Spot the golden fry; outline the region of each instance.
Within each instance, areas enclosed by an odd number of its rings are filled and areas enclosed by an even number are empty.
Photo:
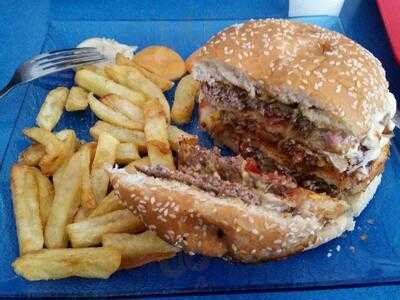
[[[182,130],[175,126],[171,125],[167,128],[168,134],[168,139],[171,146],[172,150],[177,151],[179,150],[179,144],[183,141],[189,141],[193,143],[197,143],[198,138],[194,135],[188,133]]]
[[[151,262],[164,260],[175,256],[179,249],[169,244],[161,239],[152,231],[147,231],[140,234],[116,233],[108,233],[103,235],[102,243],[104,247],[109,247],[121,251],[122,257],[120,269],[125,269],[138,267]]]
[[[80,150],[81,154],[81,167],[82,177],[81,200],[81,204],[84,209],[92,209],[96,207],[96,202],[94,194],[92,190],[90,179],[91,154],[93,146],[93,144],[86,144],[81,146]]]
[[[161,105],[168,123],[170,122],[170,107],[168,102],[161,89],[143,75],[136,69],[132,68],[127,74],[127,87],[131,88],[141,92],[145,95],[147,99],[154,98],[158,99]]]
[[[121,201],[115,191],[111,191],[106,197],[101,200],[95,209],[91,211],[88,217],[88,218],[92,218],[106,214],[113,211],[120,210],[124,208]]]
[[[88,70],[97,74],[104,77],[107,77],[107,73],[106,75],[104,68],[104,64],[94,64],[90,65],[86,65],[80,68],[79,69],[79,70],[84,69]]]
[[[147,105],[144,110],[145,118],[145,132],[148,154],[150,161],[152,165],[161,165],[173,170],[175,169],[174,161],[168,140],[167,123],[161,107],[158,101],[154,99],[150,99]]]
[[[19,164],[17,164],[12,167],[11,174],[11,185],[13,204],[20,254],[24,254],[33,251],[39,250],[43,248],[43,234],[38,197],[38,189],[34,172],[31,167]]]
[[[59,176],[57,181],[54,182],[55,194],[52,207],[48,219],[45,229],[45,243],[48,249],[59,248],[65,248],[68,243],[68,239],[65,228],[72,220],[80,204],[81,174],[81,153],[77,152],[70,159]]]
[[[93,111],[98,118],[107,122],[123,127],[130,129],[135,129],[139,130],[143,129],[143,123],[136,122],[130,119],[123,114],[113,110],[109,107],[105,105],[94,97],[92,93],[89,93],[88,97],[91,110]]]
[[[76,84],[82,87],[100,97],[103,97],[109,94],[116,94],[122,97],[127,99],[139,107],[143,107],[146,102],[145,96],[141,93],[132,90],[115,82],[93,72],[86,69],[83,69],[76,72],[75,79]]]
[[[54,197],[54,188],[49,178],[42,174],[40,170],[36,168],[33,168],[37,184],[38,192],[38,199],[40,211],[40,215],[42,223],[43,229],[47,222],[49,214],[50,213]]]
[[[51,90],[46,97],[37,116],[36,121],[37,125],[42,128],[46,129],[50,131],[55,127],[61,116],[67,99],[68,93],[68,89],[64,87],[58,87],[58,88]]]
[[[63,146],[62,141],[61,141],[51,132],[46,129],[36,127],[32,128],[28,128],[23,130],[23,132],[26,136],[40,144],[44,145],[47,154],[53,157],[57,157],[61,151]]]
[[[143,110],[139,107],[135,105],[131,102],[130,101],[125,99],[120,96],[114,94],[110,94],[100,99],[100,101],[111,108],[115,111],[121,113],[130,119],[138,123],[142,124],[141,128],[138,129],[143,130],[144,124],[144,119]]]
[[[149,166],[151,165],[150,160],[148,156],[147,156],[140,159],[134,161],[127,165],[124,169],[128,170],[129,171],[130,169],[135,170],[137,166],[138,167],[142,167]]]
[[[200,83],[198,81],[194,80],[191,74],[189,74],[182,78],[178,84],[177,88],[176,88],[174,101],[171,112],[171,117],[174,122],[178,124],[184,124],[190,122],[195,104],[195,99],[198,93],[200,87]]]
[[[88,100],[87,96],[88,92],[84,89],[80,87],[75,86],[70,89],[70,91],[66,101],[65,107],[66,111],[75,111],[84,110],[87,108],[88,104]]]
[[[106,165],[110,165],[112,166],[115,162],[117,148],[120,142],[111,135],[107,133],[102,133],[99,137],[98,141],[95,155],[92,166],[91,175],[91,185],[94,196],[97,202],[103,199],[107,192],[109,183],[109,175],[105,168]]]
[[[44,145],[40,144],[32,144],[32,145],[25,149],[21,154],[19,159],[21,163],[31,166],[37,166],[42,158],[46,153],[46,151]]]
[[[92,137],[97,140],[99,138],[100,134],[104,132],[108,133],[113,136],[121,142],[125,142],[127,143],[132,142],[138,145],[140,153],[146,152],[147,148],[146,145],[145,136],[142,131],[132,130],[118,126],[105,122],[101,121],[97,121],[94,126],[90,128],[89,132]]]
[[[62,147],[60,153],[55,157],[48,155],[44,156],[39,163],[40,168],[43,174],[47,176],[50,176],[56,173],[59,168],[68,161],[75,151],[77,143],[76,133],[72,130],[66,129],[56,133],[56,137],[62,142]]]
[[[16,259],[12,264],[15,272],[24,278],[31,281],[38,280],[51,280],[65,278],[73,276],[88,278],[99,278],[106,279],[119,268],[121,260],[121,252],[115,249],[103,247],[97,248],[67,249],[54,249],[50,250],[46,249],[35,253],[30,253]]]
[[[117,148],[116,157],[116,163],[125,165],[135,160],[140,159],[138,148],[138,146],[134,143],[120,143]]]
[[[77,211],[74,217],[73,222],[74,223],[76,223],[85,220],[89,212],[87,211],[89,210],[82,207],[80,207]]]
[[[139,232],[144,230],[144,225],[139,218],[133,215],[131,211],[126,209],[111,212],[104,215],[86,219],[86,220],[77,223],[69,224],[67,227],[67,231],[73,248],[93,246],[100,244],[103,234],[107,233],[126,232],[132,233],[133,232]]]
[[[144,76],[150,80],[155,84],[164,92],[170,90],[174,85],[173,81],[171,81],[162,77],[155,73],[149,71],[144,68],[138,64],[132,59],[130,59],[126,57],[122,54],[121,53],[117,53],[116,58],[116,64],[122,66],[128,66],[133,67],[140,71]]]
[[[183,76],[186,72],[186,67],[184,62],[180,55],[173,50],[164,46],[150,46],[136,53],[133,59],[135,62],[144,68],[169,80],[174,80],[179,78]]]

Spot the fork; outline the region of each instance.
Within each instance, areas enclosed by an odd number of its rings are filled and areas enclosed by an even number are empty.
[[[58,50],[38,55],[20,65],[9,82],[4,88],[0,90],[0,99],[8,93],[13,88],[20,84],[29,82],[36,79],[53,73],[72,68],[85,65],[103,61],[106,59],[95,47],[83,47],[81,48],[75,48]]]

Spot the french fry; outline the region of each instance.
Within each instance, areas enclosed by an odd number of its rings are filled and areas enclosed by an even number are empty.
[[[174,85],[173,81],[171,81],[162,77],[155,73],[149,71],[142,67],[133,60],[126,57],[122,54],[121,53],[117,53],[116,58],[116,63],[117,65],[134,67],[135,68],[141,72],[144,76],[150,80],[155,84],[164,92],[170,90]]]
[[[81,154],[81,171],[82,177],[81,200],[81,205],[83,209],[92,209],[96,207],[96,202],[94,194],[92,190],[90,179],[91,154],[92,150],[94,144],[86,144],[81,146],[80,150]]]
[[[83,69],[76,72],[75,79],[75,83],[78,85],[100,97],[103,97],[109,94],[116,94],[122,97],[127,99],[139,107],[143,107],[146,102],[146,98],[143,94],[116,83],[104,77],[86,69]]]
[[[82,207],[80,207],[77,211],[74,217],[73,222],[74,223],[76,223],[82,221],[86,218],[88,214],[88,210]]]
[[[46,129],[44,129],[39,127],[35,127],[33,128],[28,128],[23,130],[23,132],[26,136],[40,144],[44,145],[47,154],[53,157],[57,157],[62,150],[62,145],[63,147],[62,141],[61,141],[51,132]]]
[[[130,119],[134,121],[142,124],[142,128],[139,129],[143,131],[144,123],[144,119],[143,110],[139,107],[135,105],[131,102],[130,101],[125,99],[120,96],[114,94],[110,94],[100,99],[101,102],[113,109],[113,110],[123,114]]]
[[[129,170],[135,170],[137,166],[138,167],[150,166],[151,165],[150,160],[148,156],[147,156],[140,159],[134,161],[127,165],[124,169]]]
[[[113,248],[118,250],[121,252],[122,256],[120,268],[123,269],[135,268],[151,262],[159,261],[173,257],[179,250],[178,248],[174,247],[161,239],[152,231],[147,231],[139,234],[117,233],[108,233],[103,235],[102,242],[103,246]]]
[[[98,141],[95,155],[92,166],[91,175],[91,185],[94,196],[97,202],[103,199],[107,192],[109,183],[109,175],[104,168],[106,164],[112,165],[115,163],[116,153],[119,141],[111,135],[107,133],[102,133],[99,137]]]
[[[175,96],[174,101],[171,112],[171,117],[174,122],[178,124],[184,124],[190,122],[192,114],[195,104],[195,99],[198,93],[200,87],[200,83],[198,81],[194,80],[191,74],[190,74],[183,77],[179,82],[175,92]]]
[[[62,147],[60,153],[55,157],[48,155],[44,156],[39,163],[39,166],[43,174],[47,176],[50,176],[56,173],[56,172],[62,165],[66,163],[76,150],[77,140],[76,135],[74,131],[69,129],[65,129],[55,134],[58,139],[62,142]]]
[[[40,144],[32,144],[32,145],[25,149],[21,154],[19,160],[22,163],[31,166],[37,166],[42,158],[46,153],[46,151],[44,145]]]
[[[42,128],[46,129],[50,131],[55,127],[59,120],[61,116],[67,99],[68,93],[68,89],[64,87],[58,87],[58,88],[51,90],[46,97],[37,116],[36,121],[37,125]]]
[[[122,66],[110,64],[111,65],[108,65],[104,68],[108,78],[109,78],[117,83],[128,87],[127,82],[127,77],[129,69],[129,67]]]
[[[134,143],[120,143],[117,148],[116,157],[116,163],[125,165],[133,161],[134,160],[140,159],[138,148],[138,146]]]
[[[87,108],[88,104],[88,100],[87,96],[88,92],[84,89],[80,87],[75,86],[71,88],[66,101],[65,107],[66,111],[70,111],[68,112],[75,111],[84,110]]]
[[[66,227],[72,220],[79,206],[80,202],[81,176],[81,152],[76,152],[67,163],[59,177],[56,183],[54,181],[55,193],[53,203],[45,229],[45,246],[50,249],[57,248],[65,248],[68,243],[68,237],[66,233]]]
[[[150,46],[139,51],[133,58],[134,61],[144,68],[165,78],[170,80],[174,80],[179,78],[183,76],[186,71],[186,67],[184,62],[180,55],[173,50],[169,48],[162,46]]]
[[[138,145],[139,151],[142,153],[147,151],[147,148],[144,134],[142,131],[132,130],[101,121],[97,121],[93,127],[91,127],[89,131],[91,136],[97,141],[100,135],[100,134],[104,132],[108,133],[113,136],[121,142],[125,142],[127,143],[132,142]]]
[[[77,223],[69,224],[67,227],[67,231],[73,248],[93,246],[97,245],[101,243],[102,235],[106,233],[116,233],[127,232],[131,233],[143,231],[145,227],[141,220],[137,217],[133,215],[131,211],[126,209],[111,212],[104,215],[91,218],[85,220]]]
[[[96,248],[68,249],[55,249],[49,250],[45,249],[35,253],[30,253],[16,259],[13,263],[13,267],[15,272],[24,278],[31,281],[38,280],[51,280],[65,278],[73,276],[88,278],[99,278],[106,279],[119,268],[121,260],[121,252],[115,249],[104,247]]]
[[[145,118],[145,129],[144,129],[146,140],[149,158],[152,165],[161,165],[173,170],[175,169],[174,161],[172,155],[170,147],[168,140],[167,123],[160,104],[156,99],[153,98],[148,100],[148,103],[144,110]]]
[[[136,69],[132,68],[127,74],[127,85],[128,87],[141,92],[145,95],[147,99],[152,98],[157,98],[160,103],[165,114],[166,119],[169,124],[170,120],[170,107],[168,102],[161,89],[143,75]]]
[[[98,100],[94,97],[92,93],[88,93],[89,105],[91,109],[99,119],[103,120],[112,124],[130,129],[134,129],[139,130],[143,129],[143,123],[137,122],[127,117],[123,114],[115,111]]]
[[[84,69],[88,70],[97,74],[104,77],[107,77],[107,73],[106,75],[104,68],[104,64],[94,64],[90,65],[86,65],[80,68],[79,69],[79,70]]]
[[[188,140],[194,143],[197,143],[197,136],[188,133],[182,130],[175,126],[171,125],[168,128],[168,139],[172,150],[177,151],[179,150],[179,143],[185,140]]]
[[[40,170],[36,168],[33,168],[34,173],[37,184],[38,192],[38,199],[40,212],[40,216],[43,229],[47,222],[49,214],[50,213],[54,197],[54,189],[53,185],[48,177],[42,174]]]
[[[13,204],[20,254],[24,254],[33,251],[42,249],[44,244],[42,225],[40,217],[40,213],[38,197],[38,189],[34,173],[31,167],[20,164],[17,164],[12,167],[11,174],[11,185]]]
[[[161,89],[150,80],[145,77],[141,72],[136,69],[132,67],[123,66],[115,65],[109,65],[105,67],[106,74],[113,80],[120,84],[132,89],[143,93],[147,98],[154,97],[158,99],[162,105],[169,122],[170,116],[170,108],[168,102],[165,97]]]
[[[91,211],[88,217],[89,218],[93,218],[95,217],[104,215],[110,212],[123,209],[124,207],[121,201],[115,191],[111,191],[105,198],[101,200],[95,209]]]

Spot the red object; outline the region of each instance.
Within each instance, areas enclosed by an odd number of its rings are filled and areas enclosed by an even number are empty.
[[[380,11],[391,45],[396,60],[399,65],[400,63],[400,0],[377,0],[378,7]]]
[[[247,159],[246,163],[245,168],[246,171],[258,174],[261,174],[261,171],[256,162],[254,159]]]

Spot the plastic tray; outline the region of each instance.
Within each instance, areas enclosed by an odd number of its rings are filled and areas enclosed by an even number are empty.
[[[147,265],[137,269],[118,272],[107,280],[81,279],[77,278],[55,281],[28,282],[15,274],[10,265],[18,254],[15,226],[9,187],[9,169],[19,154],[30,142],[21,134],[22,128],[34,126],[36,115],[48,90],[58,85],[71,86],[73,72],[64,72],[35,82],[23,90],[13,92],[0,106],[2,113],[0,124],[4,132],[0,132],[0,153],[2,160],[0,175],[0,230],[2,237],[0,244],[0,296],[135,296],[169,294],[209,293],[233,291],[253,291],[299,289],[322,287],[353,286],[400,282],[400,234],[398,185],[400,181],[398,142],[397,136],[391,148],[392,155],[386,166],[382,183],[372,202],[358,219],[355,230],[316,249],[280,261],[249,265],[228,262],[218,259],[181,254],[171,260]],[[114,38],[122,42],[143,47],[154,44],[162,44],[172,47],[185,57],[207,40],[211,35],[228,25],[253,17],[285,16],[287,7],[282,0],[268,5],[253,0],[250,6],[243,0],[235,9],[209,6],[203,17],[190,13],[189,9],[196,9],[195,2],[188,1],[194,6],[189,6],[187,15],[178,15],[170,8],[170,17],[157,17],[155,8],[146,11],[145,7],[135,7],[126,2],[121,10],[125,20],[113,22],[112,11],[106,16],[99,11],[92,16],[85,14],[85,5],[91,6],[90,2],[83,2],[80,13],[73,18],[64,17],[75,7],[57,6],[52,8],[50,20],[41,51],[72,47],[85,38],[99,36]],[[380,44],[375,47],[376,39],[383,39],[382,35],[372,39],[370,35],[375,30],[367,27],[378,24],[382,33],[382,25],[358,14],[360,10],[369,10],[371,6],[355,8],[346,4],[340,17],[317,17],[297,18],[299,20],[315,24],[347,34],[363,43],[384,61],[391,61],[387,49]],[[81,139],[89,139],[88,129],[95,121],[93,114],[88,110],[76,113],[65,113],[56,129],[74,128]],[[205,133],[198,131],[195,121],[183,128],[200,135],[202,144],[209,146],[212,142]],[[130,20],[125,15],[128,7],[138,10]],[[399,72],[389,67],[389,78],[398,78]],[[393,88],[399,99],[398,87]],[[366,27],[354,27],[364,22]],[[171,100],[172,91],[167,94]],[[243,17],[239,14],[242,7]]]

